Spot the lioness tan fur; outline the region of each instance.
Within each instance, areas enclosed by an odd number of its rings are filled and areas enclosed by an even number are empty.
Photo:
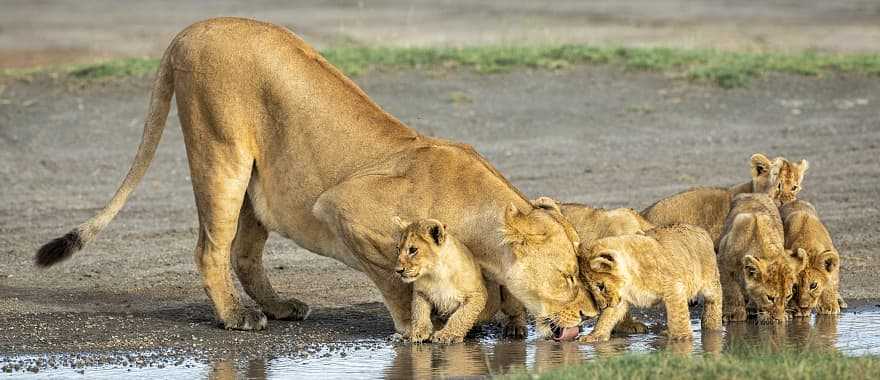
[[[599,239],[588,248],[582,247],[580,267],[586,278],[587,286],[601,311],[595,327],[591,332],[580,339],[584,342],[602,341],[609,339],[613,327],[627,313],[630,306],[650,307],[659,302],[663,302],[666,309],[669,338],[680,340],[691,338],[688,302],[702,295],[705,303],[702,319],[702,328],[708,330],[720,330],[722,326],[722,292],[713,244],[707,232],[699,227],[684,225],[660,226],[650,230],[643,235],[628,235]]]
[[[483,322],[491,320],[500,308],[499,295],[492,297],[494,305],[486,305],[490,298],[486,289],[483,276],[470,251],[453,236],[447,232],[446,227],[442,222],[432,219],[425,219],[405,225],[401,223],[402,230],[398,250],[398,265],[395,269],[404,283],[413,283],[412,322],[410,341],[418,343],[429,339],[438,343],[457,343],[463,341],[465,336],[477,322]],[[445,326],[437,332],[433,332],[432,310],[438,315],[448,317]]]
[[[809,203],[803,200],[797,200],[782,206],[781,215],[784,223],[785,235],[785,248],[791,250],[803,249],[806,253],[807,266],[800,274],[798,278],[794,303],[796,316],[808,316],[813,308],[820,314],[839,314],[842,300],[839,294],[839,272],[840,256],[832,241],[829,233],[819,218],[815,208]]]
[[[45,267],[68,257],[91,240],[113,219],[148,168],[164,128],[172,95],[176,97],[199,217],[199,235],[194,257],[216,314],[227,329],[264,329],[266,317],[301,319],[309,314],[306,304],[296,299],[284,300],[273,290],[262,264],[263,248],[269,231],[275,231],[307,250],[338,260],[366,274],[380,290],[399,334],[410,333],[412,286],[402,285],[394,270],[396,262],[393,215],[410,221],[431,217],[448,222],[448,230],[472,251],[480,268],[505,287],[537,317],[551,319],[562,328],[578,327],[582,315],[597,315],[585,301],[582,284],[568,280],[577,277],[576,250],[563,222],[530,205],[530,201],[471,147],[421,135],[384,111],[357,86],[290,30],[270,24],[241,18],[218,18],[192,24],[175,37],[161,60],[144,129],[144,135],[131,169],[109,204],[91,220],[39,249],[35,262]],[[234,269],[245,290],[263,311],[243,307],[234,286],[230,270]]]
[[[641,215],[650,222],[656,225],[683,223],[700,227],[708,231],[716,245],[720,239],[725,220],[730,210],[733,198],[738,194],[749,193],[759,193],[766,194],[781,204],[793,200],[801,189],[801,183],[809,164],[805,159],[796,165],[779,156],[772,161],[763,154],[758,153],[752,156],[750,162],[752,180],[729,188],[717,187],[701,187],[693,188],[660,200],[642,211]]]
[[[726,219],[724,231],[718,247],[718,263],[724,294],[724,319],[731,321],[743,321],[747,319],[746,300],[756,306],[759,323],[781,322],[786,320],[785,307],[792,296],[797,273],[803,269],[805,254],[802,249],[792,253],[785,251],[783,229],[778,209],[769,196],[762,194],[740,194],[734,198],[732,208]]]
[[[582,245],[589,245],[601,238],[641,233],[655,227],[632,208],[620,208],[608,210],[575,203],[559,203],[548,197],[540,197],[532,201],[534,206],[549,209],[554,209],[560,212],[574,227]],[[628,312],[615,327],[613,331],[617,333],[647,333],[646,325],[634,319]]]

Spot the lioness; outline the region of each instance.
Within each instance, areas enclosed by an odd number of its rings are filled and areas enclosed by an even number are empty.
[[[404,283],[413,283],[412,321],[411,342],[418,343],[429,339],[438,343],[457,343],[463,341],[465,336],[477,322],[483,322],[491,320],[499,309],[499,302],[487,306],[487,300],[500,301],[500,294],[490,298],[486,289],[483,276],[470,251],[453,236],[447,232],[447,228],[442,222],[432,219],[424,219],[408,224],[397,221],[402,229],[398,247],[398,264],[395,269]],[[445,327],[434,333],[431,318],[432,310],[438,315],[448,317]]]
[[[713,244],[707,232],[699,227],[684,225],[661,226],[650,230],[643,235],[628,235],[599,239],[589,247],[583,247],[580,256],[580,267],[586,278],[587,286],[601,312],[595,327],[590,333],[580,338],[583,343],[608,340],[613,327],[628,312],[629,306],[650,307],[659,302],[664,302],[667,316],[668,335],[671,339],[682,340],[691,338],[688,302],[702,295],[705,303],[702,318],[702,328],[708,330],[720,330],[722,322],[722,292]]]
[[[786,320],[785,307],[792,296],[797,273],[804,268],[805,252],[800,249],[793,252],[785,251],[783,229],[776,203],[769,196],[762,194],[740,194],[734,198],[732,207],[726,219],[723,235],[718,246],[718,263],[724,294],[724,319],[730,321],[743,321],[747,319],[746,298],[757,308],[759,323],[781,322]]]
[[[530,201],[470,146],[423,136],[382,110],[360,88],[290,30],[264,22],[238,18],[219,18],[195,23],[176,36],[161,59],[141,142],[131,169],[109,204],[90,220],[39,249],[35,261],[40,266],[50,266],[78,251],[112,220],[145,173],[159,143],[172,98],[175,93],[199,216],[199,235],[194,257],[218,318],[227,329],[258,330],[266,327],[266,316],[275,319],[304,319],[309,313],[308,305],[296,299],[284,300],[273,290],[262,264],[262,252],[269,231],[275,231],[311,251],[338,260],[366,274],[380,290],[398,333],[409,336],[411,323],[412,286],[402,285],[394,272],[396,261],[393,215],[413,221],[431,216],[448,222],[448,230],[472,251],[478,264],[537,316],[553,320],[557,329],[577,329],[583,316],[596,315],[579,280],[575,248],[565,226],[565,222],[531,206]],[[229,269],[233,267],[245,290],[263,311],[243,307]]]
[[[828,231],[820,220],[814,206],[803,200],[797,200],[787,204],[780,210],[784,225],[785,235],[785,248],[791,250],[803,249],[806,253],[807,266],[799,275],[796,288],[796,297],[793,301],[796,316],[806,316],[810,314],[812,309],[816,309],[818,314],[839,314],[843,301],[839,294],[839,270],[840,256],[832,241]]]
[[[580,240],[581,245],[588,245],[601,238],[641,233],[655,227],[634,210],[627,208],[621,208],[608,210],[575,203],[559,203],[549,197],[540,197],[532,201],[534,206],[555,210],[561,213],[574,227]],[[646,325],[634,319],[628,312],[612,330],[618,333],[647,333]],[[539,322],[538,328],[542,328]]]
[[[701,187],[693,188],[660,200],[642,211],[641,215],[655,225],[664,225],[678,223],[683,223],[701,227],[708,231],[717,246],[723,227],[734,197],[743,193],[759,193],[766,194],[781,204],[794,200],[801,189],[801,183],[809,165],[806,159],[795,165],[781,157],[771,160],[761,153],[753,154],[750,161],[752,180],[729,188],[717,187]]]

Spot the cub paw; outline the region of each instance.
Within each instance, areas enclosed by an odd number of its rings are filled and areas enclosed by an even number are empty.
[[[838,296],[837,300],[838,306],[841,309],[847,309],[848,307],[848,305],[842,297]]]
[[[585,343],[592,343],[601,342],[609,340],[609,337],[603,337],[596,334],[591,333],[586,335],[578,337],[578,342]]]
[[[421,326],[414,326],[409,336],[410,342],[415,343],[421,343],[426,341],[431,338],[432,329],[430,325],[425,325]]]
[[[464,341],[464,336],[460,336],[452,334],[445,333],[441,331],[434,334],[431,339],[432,342],[440,344],[449,344],[460,343]]]
[[[224,328],[228,330],[253,331],[265,330],[267,326],[267,317],[260,311],[251,309],[243,308],[236,312],[230,317],[223,321]]]
[[[829,305],[823,305],[821,304],[816,308],[817,314],[821,314],[825,315],[832,314],[841,314],[841,308],[838,302],[835,302]]]
[[[633,319],[622,321],[615,326],[613,330],[614,332],[624,334],[644,334],[648,332],[648,326],[643,323]]]
[[[310,306],[296,299],[291,300],[285,301],[268,308],[263,308],[268,318],[275,320],[280,320],[301,321],[307,319],[311,312]]]

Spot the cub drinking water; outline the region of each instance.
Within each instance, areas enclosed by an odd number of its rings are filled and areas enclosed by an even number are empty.
[[[803,249],[806,253],[806,268],[799,274],[796,284],[796,296],[792,302],[795,316],[808,316],[814,308],[818,314],[839,314],[841,306],[845,304],[839,294],[839,270],[840,256],[832,241],[829,233],[819,218],[814,206],[803,200],[798,200],[786,204],[780,211],[784,223],[785,237],[785,248],[791,250]]]
[[[668,335],[671,339],[684,340],[691,338],[688,302],[702,295],[705,303],[702,318],[702,328],[708,330],[720,330],[722,322],[722,290],[712,241],[707,232],[699,227],[680,224],[659,227],[646,231],[644,235],[628,235],[599,239],[588,247],[582,247],[579,264],[587,286],[601,311],[595,327],[589,334],[580,338],[583,343],[608,340],[615,324],[625,316],[630,306],[650,307],[659,302],[665,303],[667,317]]]
[[[717,248],[719,269],[724,292],[724,319],[730,321],[743,321],[747,319],[746,301],[750,301],[757,309],[759,323],[781,322],[786,320],[785,307],[792,296],[797,274],[804,268],[805,252],[801,249],[792,252],[784,250],[783,229],[778,209],[769,196],[762,194],[740,194],[734,198],[732,207],[726,219],[724,231]]]
[[[398,245],[398,262],[396,270],[404,283],[413,283],[412,318],[412,328],[409,339],[415,343],[430,340],[437,343],[457,343],[463,341],[464,337],[477,322],[488,321],[495,315],[499,308],[497,302],[499,295],[489,296],[480,270],[469,249],[448,233],[446,225],[435,219],[422,219],[408,225],[395,218],[396,223],[402,228]],[[448,317],[445,326],[440,330],[433,333],[432,309],[437,315]],[[487,300],[491,300],[493,304],[487,306]]]

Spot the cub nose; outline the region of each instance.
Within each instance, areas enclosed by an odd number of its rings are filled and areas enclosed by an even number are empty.
[[[403,268],[395,268],[396,273],[399,274],[403,274],[404,270]]]

